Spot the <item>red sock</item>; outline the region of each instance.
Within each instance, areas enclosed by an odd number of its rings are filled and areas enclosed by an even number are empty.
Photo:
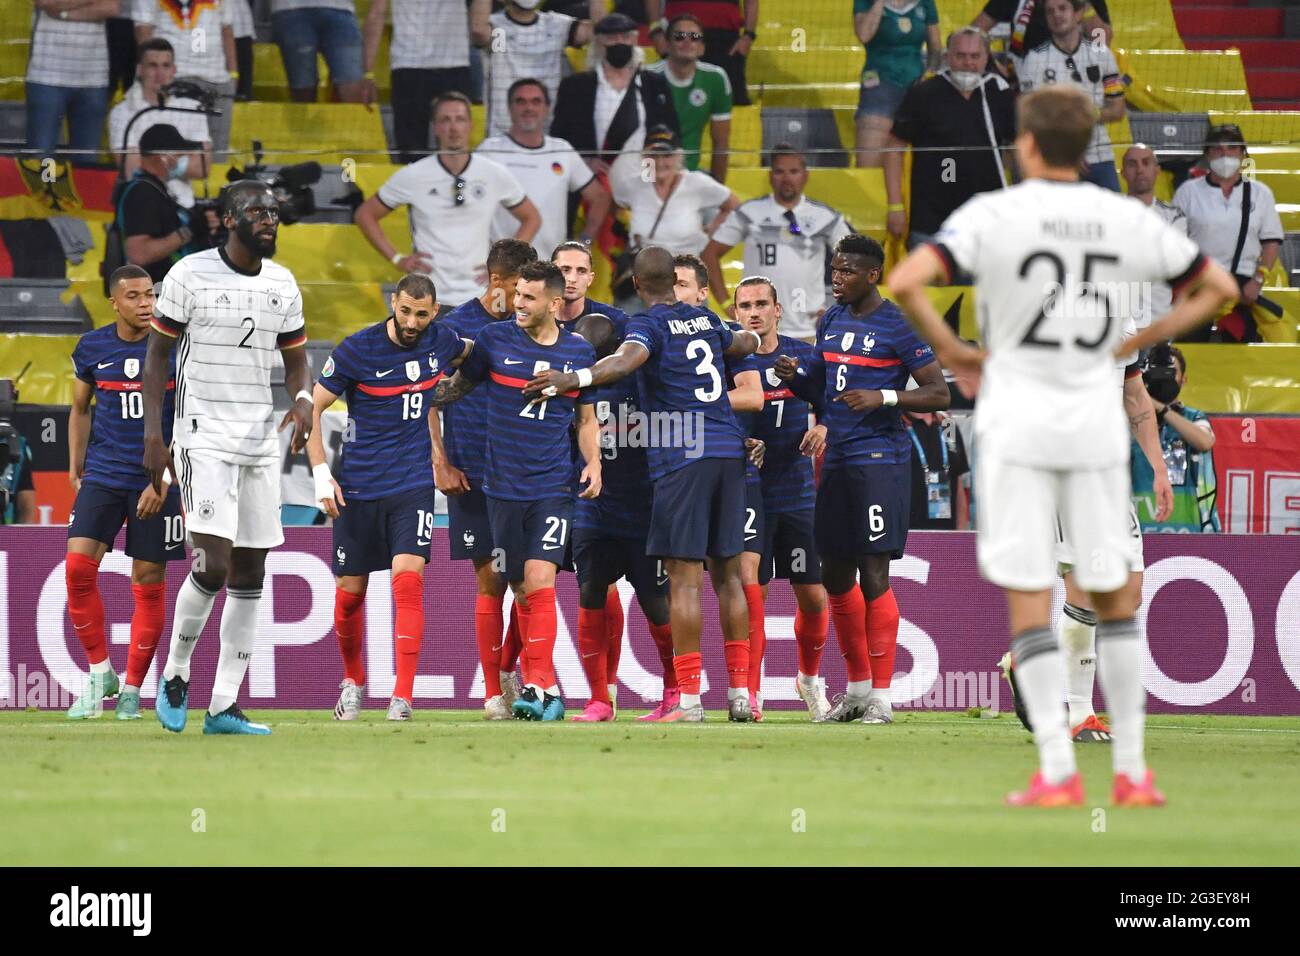
[[[528,681],[544,690],[555,686],[556,682],[553,660],[553,655],[557,631],[555,592],[552,587],[534,590],[527,595],[528,604],[524,626],[526,642],[525,651],[529,670]]]
[[[607,637],[607,609],[589,609],[579,607],[578,641],[582,667],[590,687],[592,700],[609,703],[607,671],[607,649],[605,645]]]
[[[830,610],[834,619],[842,655],[846,662],[849,681],[864,681],[872,678],[866,631],[866,605],[860,588],[855,585],[842,595],[830,595]]]
[[[486,698],[499,696],[502,692],[500,677],[501,666],[500,659],[504,623],[503,598],[491,595],[477,594],[475,605],[475,631],[477,647],[484,677]]]
[[[820,663],[829,628],[829,615],[826,609],[816,614],[806,615],[801,609],[796,609],[794,628],[797,645],[799,671],[805,675],[812,676],[819,674]]]
[[[131,640],[125,684],[138,688],[142,685],[152,661],[163,630],[165,611],[165,582],[154,584],[133,584],[134,608],[131,624]]]
[[[364,612],[365,594],[353,594],[336,587],[335,626],[338,642],[344,665],[344,676],[360,687],[365,684],[365,670],[362,655],[364,628]]]
[[[521,618],[523,611],[516,601],[512,604],[504,644],[500,652],[499,670],[507,673],[515,671],[522,649],[523,642]]]
[[[395,611],[395,627],[394,632],[396,667],[396,678],[394,696],[412,700],[413,684],[418,664],[424,624],[423,603],[423,575],[408,571],[392,576],[392,588]]]
[[[625,622],[623,604],[617,589],[613,589],[608,593],[605,608],[605,629],[607,641],[606,650],[606,667],[607,683],[616,685],[619,664],[623,642],[623,634]]]
[[[702,658],[700,651],[674,656],[673,664],[677,682],[682,694],[699,696],[700,692],[701,680]]]
[[[899,623],[899,610],[891,588],[869,603],[867,623],[867,639],[870,653],[873,688],[889,688],[895,661]]]
[[[748,641],[748,687],[751,698],[758,694],[761,685],[762,661],[765,651],[765,610],[762,586],[758,584],[743,585],[748,607],[749,620]]]
[[[728,673],[728,688],[747,688],[750,653],[750,648],[747,641],[725,641],[723,647]]]
[[[670,624],[658,625],[650,623],[650,631],[661,661],[665,690],[677,689],[678,685],[674,661],[671,628]]]
[[[86,653],[89,664],[97,664],[106,660],[108,655],[104,626],[104,610],[97,584],[99,563],[85,554],[67,553],[65,565],[65,575],[68,600],[68,611],[78,638]]]

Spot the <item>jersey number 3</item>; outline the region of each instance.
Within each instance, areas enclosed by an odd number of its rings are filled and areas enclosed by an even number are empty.
[[[703,403],[714,403],[722,394],[722,379],[714,364],[714,355],[708,342],[702,339],[696,339],[689,342],[685,351],[686,357],[692,360],[699,358],[699,363],[695,368],[695,372],[700,375],[707,375],[709,379],[708,387],[701,386],[694,390],[695,397]]]

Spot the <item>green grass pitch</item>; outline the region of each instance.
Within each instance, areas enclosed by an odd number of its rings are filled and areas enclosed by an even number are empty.
[[[1108,746],[1077,746],[1089,798],[1085,809],[1013,811],[1000,806],[1005,791],[1025,784],[1034,766],[1033,745],[1011,714],[988,720],[948,713],[900,713],[894,726],[810,725],[801,713],[773,711],[762,725],[731,725],[716,711],[703,726],[637,724],[627,712],[613,725],[486,723],[473,712],[421,710],[410,724],[387,724],[381,711],[366,710],[358,723],[336,724],[327,712],[264,711],[250,715],[273,724],[271,738],[203,738],[201,712],[195,711],[183,736],[163,732],[150,711],[138,722],[68,722],[60,713],[0,713],[0,820],[4,820],[1,865],[506,865],[526,859],[564,864],[996,865],[1001,864],[1290,864],[1300,857],[1300,830],[1294,826],[1295,793],[1300,792],[1300,719],[1152,716],[1147,753],[1171,804],[1162,810],[1111,810]]]

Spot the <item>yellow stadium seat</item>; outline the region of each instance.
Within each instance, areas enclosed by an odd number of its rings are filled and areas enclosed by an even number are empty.
[[[1115,54],[1122,71],[1130,75],[1134,81],[1125,95],[1130,106],[1149,111],[1192,112],[1250,109],[1250,100],[1239,51],[1187,51],[1180,49],[1131,49],[1116,47]]]
[[[760,108],[756,106],[735,106],[732,111],[730,135],[730,167],[749,166],[757,166],[761,163],[762,131]],[[706,125],[701,143],[700,169],[707,170],[711,161],[711,135],[709,127]]]
[[[341,164],[345,158],[357,163],[376,158],[386,159],[388,154],[379,111],[356,104],[320,103],[312,104],[251,102],[235,104],[232,119],[231,150],[247,159],[251,154],[252,140],[261,140],[267,163],[289,163],[312,160],[325,164]]]
[[[60,405],[71,405],[73,376],[70,358],[78,337],[66,335],[41,335],[6,333],[0,335],[0,379],[15,379],[21,374],[22,378],[18,385],[19,397],[22,403]]]

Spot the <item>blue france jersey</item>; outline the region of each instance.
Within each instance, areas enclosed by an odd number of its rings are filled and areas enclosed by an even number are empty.
[[[912,449],[897,406],[882,407],[868,413],[854,412],[846,404],[832,400],[845,391],[860,389],[903,391],[912,372],[936,361],[930,346],[918,338],[899,309],[887,300],[866,316],[855,316],[847,305],[834,305],[821,318],[812,355],[807,364],[807,379],[794,389],[805,397],[822,395],[828,432],[824,468],[881,463],[901,463],[910,461]]]
[[[602,492],[596,499],[577,499],[574,516],[575,528],[600,532],[603,536],[621,538],[645,538],[648,534],[653,489],[650,479],[646,448],[647,424],[642,409],[637,375],[630,375],[592,390],[596,416],[601,425]]]
[[[599,314],[608,317],[613,324],[619,341],[623,340],[629,318],[626,312],[613,306],[587,298],[585,301],[583,314]],[[567,331],[571,331],[576,319],[572,322],[559,322],[560,329]]]
[[[449,462],[464,473],[472,485],[481,485],[484,478],[487,453],[486,431],[483,426],[487,416],[488,402],[485,389],[478,389],[442,409],[444,447]],[[474,341],[482,329],[501,321],[513,323],[513,319],[498,320],[485,309],[478,298],[474,298],[453,309],[437,321],[450,328],[461,338]]]
[[[813,459],[801,453],[800,446],[808,427],[810,404],[794,394],[776,375],[775,363],[783,355],[797,357],[804,368],[810,363],[814,349],[805,342],[779,334],[777,348],[769,353],[756,353],[753,357],[762,377],[765,403],[753,436],[766,442],[765,460],[761,473],[764,506],[767,513],[787,513],[813,508],[815,499]],[[820,402],[815,409],[820,413]]]
[[[759,372],[759,367],[755,360],[754,354],[743,356],[726,356],[724,363],[727,372],[728,388],[735,388],[735,376],[746,371]],[[753,412],[735,412],[733,407],[733,412],[741,429],[745,436],[753,437],[759,422],[760,414]],[[746,456],[746,483],[757,485],[761,480],[758,467]],[[728,327],[733,333],[740,327],[727,323]]]
[[[351,438],[342,444],[341,460],[336,469],[336,478],[346,499],[373,500],[433,486],[432,457],[426,393],[451,371],[450,365],[464,352],[464,342],[448,327],[433,321],[411,349],[395,344],[388,335],[387,320],[352,334],[339,343],[323,367],[318,384],[347,401]]]
[[[652,432],[649,453],[650,476],[654,481],[700,458],[743,458],[743,432],[733,412],[727,394],[723,353],[730,345],[734,334],[710,311],[680,303],[670,305],[657,304],[629,320],[624,342],[635,342],[649,350],[650,358],[639,368],[639,385]]]
[[[589,367],[596,361],[591,346],[578,335],[561,331],[555,344],[547,346],[536,342],[512,320],[483,327],[460,373],[479,384],[475,391],[486,394],[487,416],[476,424],[488,437],[483,491],[496,499],[530,501],[575,494],[569,434],[575,421],[575,405],[593,401],[589,389],[564,393],[534,405],[521,391],[537,372],[551,367],[565,371]]]
[[[114,323],[81,335],[72,355],[75,376],[80,380],[95,387],[95,403],[90,437],[83,470],[83,481],[113,489],[135,491],[142,490],[149,480],[142,466],[144,450],[142,378],[149,338],[129,343],[119,338]],[[170,445],[173,427],[175,384],[175,352],[169,356],[169,371],[164,394],[161,422],[164,441]]]

